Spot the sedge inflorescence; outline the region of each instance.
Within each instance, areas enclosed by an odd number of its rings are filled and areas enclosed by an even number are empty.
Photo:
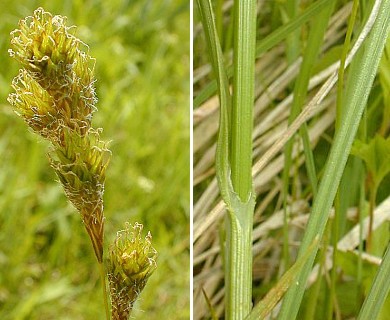
[[[100,138],[100,129],[96,129],[91,126],[92,115],[96,108],[95,80],[93,75],[94,61],[88,54],[88,47],[74,36],[75,28],[66,27],[66,17],[54,15],[39,7],[32,15],[20,21],[18,29],[12,32],[10,55],[23,66],[11,84],[15,92],[10,94],[8,99],[17,114],[21,116],[32,130],[52,143],[52,147],[49,153],[50,162],[61,182],[68,198],[80,213],[87,231],[91,239],[97,259],[102,263],[103,255],[103,230],[104,226],[103,205],[103,197],[105,173],[111,154],[106,145]]]
[[[32,15],[20,21],[18,29],[12,32],[10,55],[23,66],[12,82],[14,92],[9,95],[8,100],[18,115],[22,117],[31,129],[51,143],[51,148],[48,154],[51,166],[55,171],[67,197],[79,212],[92,243],[99,264],[103,265],[103,251],[104,229],[103,199],[105,174],[111,155],[106,143],[100,139],[101,129],[94,129],[91,124],[93,113],[96,109],[97,98],[95,92],[94,66],[95,60],[88,55],[88,47],[75,36],[75,27],[66,27],[66,17],[51,14],[40,7]],[[137,223],[132,226],[128,224],[125,230],[118,232],[117,238],[111,247],[107,261],[107,267],[110,289],[113,320],[127,320],[135,301],[146,284],[147,280],[155,269],[157,253],[152,246],[150,232],[143,241],[141,237],[142,225]],[[106,294],[104,282],[104,294]]]
[[[148,279],[156,268],[156,264],[157,252],[152,246],[151,242],[152,238],[149,232],[143,240],[142,237],[142,224],[135,223],[134,225],[126,224],[125,230],[119,231],[116,240],[109,250],[108,264],[107,269],[110,288],[113,320],[127,320],[135,302],[138,296],[145,286]]]

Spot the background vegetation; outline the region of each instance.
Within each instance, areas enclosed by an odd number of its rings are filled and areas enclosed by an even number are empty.
[[[270,291],[296,258],[317,191],[317,180],[322,181],[325,163],[334,140],[336,113],[337,85],[314,111],[292,142],[290,159],[287,145],[266,161],[266,165],[259,170],[263,156],[278,140],[295,117],[337,68],[334,63],[340,59],[352,9],[352,1],[326,1],[258,1],[255,92],[253,144],[253,168],[254,186],[257,196],[253,229],[253,302],[257,303]],[[373,88],[362,88],[371,92],[351,155],[347,163],[336,200],[337,215],[332,211],[314,268],[310,275],[308,286],[297,319],[356,319],[390,239],[389,227],[390,185],[388,160],[390,156],[389,85],[389,63],[390,43],[388,39]],[[224,206],[220,198],[215,176],[214,161],[216,134],[218,127],[219,108],[215,84],[201,24],[196,15],[194,31],[194,274],[194,319],[222,317],[225,307],[224,296],[225,292],[223,259],[224,219]],[[232,1],[213,1],[217,27],[227,67],[231,66],[233,36]],[[355,23],[352,24],[352,43],[356,39],[371,10],[373,1],[355,1],[359,4]],[[386,300],[378,319],[387,319],[390,312],[390,297]],[[373,212],[372,235],[368,231],[368,217]],[[338,121],[346,119],[341,108]],[[347,68],[346,80],[353,77]],[[279,305],[270,318],[276,318]],[[277,296],[284,292],[273,292]]]
[[[189,2],[184,0],[154,1],[130,0],[44,1],[20,1],[2,0],[0,17],[0,255],[0,319],[103,319],[104,315],[99,276],[92,247],[79,217],[75,210],[67,201],[45,156],[48,144],[31,133],[21,119],[14,114],[6,99],[11,89],[10,84],[19,67],[7,54],[10,31],[16,28],[19,20],[32,13],[39,6],[52,13],[68,16],[68,25],[76,25],[78,37],[90,46],[90,55],[96,58],[98,110],[94,115],[93,126],[105,128],[101,139],[112,140],[110,145],[113,155],[107,174],[105,196],[106,244],[113,239],[117,230],[123,229],[125,221],[140,221],[152,232],[154,247],[159,251],[158,268],[150,279],[133,313],[135,319],[189,319],[189,60]]]

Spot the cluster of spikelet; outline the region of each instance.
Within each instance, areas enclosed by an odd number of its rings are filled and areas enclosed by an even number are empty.
[[[92,115],[96,108],[96,98],[94,82],[94,59],[89,56],[88,47],[75,37],[75,28],[66,27],[66,17],[51,14],[38,7],[33,15],[20,21],[18,29],[12,32],[10,55],[16,59],[23,67],[13,81],[12,86],[15,92],[10,94],[8,99],[17,114],[21,116],[31,129],[51,143],[49,154],[50,163],[57,175],[68,198],[79,212],[92,243],[98,262],[103,263],[104,218],[103,209],[103,198],[105,174],[111,154],[105,142],[100,139],[101,129],[96,129],[91,126]],[[147,279],[155,268],[156,251],[152,248],[150,234],[143,243],[140,239],[141,226],[136,224],[132,233],[127,226],[125,231],[118,233],[118,238],[110,249],[108,266],[113,319],[127,319],[136,296],[143,288]]]
[[[127,319],[138,296],[146,284],[147,280],[156,267],[156,259],[157,253],[151,243],[151,235],[149,232],[143,241],[141,234],[143,227],[141,224],[136,223],[133,225],[127,224],[125,230],[119,231],[115,243],[111,247],[109,251],[108,275],[112,300],[112,314],[114,320],[120,320]]]

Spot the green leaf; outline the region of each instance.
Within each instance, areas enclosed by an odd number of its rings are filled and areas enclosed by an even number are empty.
[[[229,207],[231,202],[229,199],[229,182],[230,177],[229,156],[229,126],[228,111],[231,105],[231,96],[229,90],[229,86],[228,79],[224,63],[222,51],[217,32],[211,2],[207,0],[197,0],[200,15],[205,32],[206,39],[209,51],[210,58],[217,84],[218,93],[220,104],[220,111],[219,128],[216,158],[217,178],[222,198]]]
[[[256,44],[256,57],[258,57],[265,52],[275,46],[286,38],[287,38],[289,34],[295,31],[305,23],[314,17],[321,12],[330,0],[320,0],[313,3],[304,11],[293,19],[288,23],[280,27],[263,39]],[[198,107],[211,96],[215,93],[217,88],[216,81],[213,80],[207,85],[204,88],[197,96],[194,100],[194,108]],[[231,67],[227,69],[227,74],[230,78],[233,74]]]
[[[344,117],[339,129],[336,134],[324,171],[323,179],[320,184],[317,196],[314,200],[313,206],[299,252],[299,257],[304,254],[316,236],[322,237],[344,168],[363,112],[375,77],[381,56],[390,28],[390,1],[384,0],[376,8],[377,15],[373,15],[368,22],[374,21],[373,26],[365,41],[352,62],[345,93]],[[290,288],[286,295],[278,319],[289,320],[295,319],[299,309],[305,289],[306,282],[313,265],[317,250],[316,249],[302,269],[298,279],[298,284]]]
[[[390,137],[385,139],[381,136],[377,135],[368,142],[370,143],[365,143],[359,140],[355,141],[351,151],[352,154],[362,159],[371,175],[375,186],[377,188],[383,179],[390,171]]]
[[[380,132],[383,134],[388,130],[388,125],[390,121],[390,72],[389,74],[390,66],[390,37],[387,41],[384,52],[379,68],[379,76],[380,84],[382,88],[384,104],[383,105],[384,110],[383,111],[383,115],[382,124]]]
[[[362,308],[357,319],[360,320],[364,320],[377,319],[378,315],[379,314],[387,296],[390,290],[390,280],[389,282],[390,274],[390,243],[389,243],[381,264],[375,278],[369,293],[365,300]]]
[[[272,310],[275,306],[280,300],[291,285],[313,251],[318,242],[318,238],[316,238],[305,254],[297,260],[293,266],[286,272],[278,282],[267,294],[254,308],[250,314],[246,319],[247,320],[264,319]]]

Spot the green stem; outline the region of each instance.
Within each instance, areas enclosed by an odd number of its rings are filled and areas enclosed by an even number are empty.
[[[333,320],[333,314],[335,310],[335,303],[337,300],[336,289],[337,271],[337,267],[338,263],[337,258],[338,255],[337,246],[339,238],[339,224],[340,224],[339,220],[341,216],[341,209],[340,188],[336,194],[336,198],[334,204],[335,211],[335,215],[332,224],[332,237],[333,255],[332,260],[333,266],[331,271],[330,284],[330,290],[329,295],[330,297],[328,302],[327,317],[328,320]],[[339,319],[337,311],[336,313],[336,319]]]
[[[99,262],[98,264],[99,266],[99,270],[102,284],[103,292],[104,307],[105,307],[106,320],[110,320],[109,304],[108,303],[107,295],[106,276],[105,272],[104,263],[103,262]]]
[[[253,203],[253,193],[251,169],[252,165],[252,138],[253,120],[255,48],[256,40],[256,0],[248,1],[234,1],[234,55],[233,100],[231,119],[231,134],[229,154],[231,169],[232,187],[238,197],[232,197],[231,208],[227,222],[226,265],[226,291],[227,295],[226,304],[226,319],[242,320],[250,313],[252,306],[252,253]]]
[[[248,210],[248,214],[246,218],[241,221],[235,216],[243,212],[233,212],[229,214],[227,226],[226,267],[226,272],[225,277],[227,281],[226,290],[226,319],[242,320],[251,312],[252,305],[252,236],[253,210]]]
[[[350,18],[348,24],[347,31],[340,60],[340,67],[338,71],[338,82],[336,110],[336,129],[337,131],[342,120],[343,101],[344,83],[344,72],[346,60],[350,47],[353,30],[354,30],[356,17],[359,4],[359,0],[354,0],[353,6]]]
[[[373,183],[370,190],[369,203],[369,223],[367,236],[366,245],[366,250],[368,253],[372,253],[372,248],[373,250],[372,243],[372,239],[373,219],[374,211],[376,202],[377,188],[377,183]]]
[[[251,174],[252,162],[252,140],[253,118],[254,86],[254,75],[256,32],[256,1],[251,0],[249,1],[234,1],[234,8],[235,29],[234,40],[234,64],[233,95],[231,149],[230,155],[233,187],[242,202],[246,202],[252,190],[252,178]]]
[[[252,235],[254,204],[255,200],[253,195],[251,170],[252,160],[252,112],[254,97],[254,75],[256,28],[256,1],[236,1],[233,13],[235,18],[234,65],[235,72],[233,89],[234,95],[234,111],[231,110],[231,99],[224,61],[215,23],[215,18],[210,0],[197,0],[199,11],[204,29],[214,73],[216,78],[220,103],[220,118],[216,157],[216,171],[220,192],[230,215],[226,219],[227,231],[225,265],[225,298],[226,320],[241,320],[250,313],[252,302]]]

